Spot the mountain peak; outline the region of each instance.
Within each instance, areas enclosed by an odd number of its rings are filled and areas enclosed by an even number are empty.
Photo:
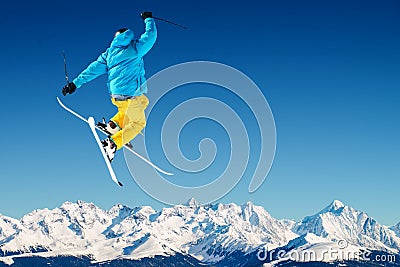
[[[61,206],[70,207],[78,207],[89,206],[93,206],[95,205],[91,202],[87,202],[82,200],[78,200],[74,202],[69,201],[63,202]]]
[[[342,202],[338,200],[335,200],[325,208],[318,213],[320,214],[332,212],[330,213],[339,213],[343,210],[345,206]]]
[[[345,240],[351,244],[356,244],[359,246],[370,248],[374,250],[382,250],[389,251],[392,249],[399,250],[400,246],[400,241],[395,231],[391,231],[388,227],[380,225],[376,220],[366,214],[365,212],[359,211],[343,204],[341,201],[336,200],[318,213],[314,215],[305,217],[301,222],[295,225],[292,229],[296,234],[301,235],[312,233],[323,238],[327,238],[332,241]]]
[[[345,206],[342,202],[338,200],[334,200],[331,204],[330,206],[336,210],[341,208]]]
[[[193,207],[198,207],[199,205],[199,204],[193,197],[189,199],[185,204],[186,206]]]
[[[255,207],[254,206],[253,202],[249,201],[245,203],[245,207],[251,208]]]
[[[393,226],[390,230],[365,214],[335,200],[320,213],[305,218],[300,222],[276,220],[262,207],[249,202],[239,205],[234,203],[226,204],[201,205],[193,197],[187,201],[186,206],[179,205],[157,212],[149,206],[130,208],[121,204],[116,204],[108,211],[100,209],[92,203],[81,201],[75,203],[65,202],[61,208],[38,210],[25,216],[19,221],[0,217],[0,239],[2,243],[0,250],[0,263],[3,255],[11,255],[10,259],[24,253],[45,253],[46,257],[56,257],[61,254],[74,256],[90,255],[95,261],[109,261],[121,258],[135,260],[145,258],[152,258],[156,255],[164,257],[180,253],[185,256],[197,258],[203,262],[226,266],[231,266],[236,257],[257,253],[258,247],[279,248],[284,247],[290,249],[317,247],[325,249],[332,245],[337,246],[339,240],[345,240],[350,245],[358,248],[399,252],[400,248],[400,225]]]

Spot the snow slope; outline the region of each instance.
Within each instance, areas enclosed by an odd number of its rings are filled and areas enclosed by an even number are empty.
[[[400,223],[399,223],[391,227],[389,228],[394,231],[399,238],[400,236]]]
[[[90,255],[96,261],[104,261],[119,258],[135,259],[157,255],[173,255],[177,252],[191,255],[203,261],[218,261],[228,253],[238,250],[247,251],[265,243],[275,246],[283,245],[296,236],[290,229],[279,221],[271,217],[262,207],[256,206],[249,202],[244,205],[228,204],[201,206],[192,202],[187,205],[180,205],[157,212],[150,207],[139,207],[132,209],[122,205],[116,205],[108,211],[104,211],[93,204],[79,201],[75,203],[66,202],[59,208],[51,210],[36,210],[26,215],[19,221],[2,216],[0,227],[1,240],[0,247],[3,255],[16,256],[13,254],[28,255],[39,253],[44,256],[65,255]]]
[[[381,225],[374,219],[364,212],[358,211],[350,207],[344,205],[341,201],[335,200],[328,206],[315,215],[306,217],[300,222],[295,225],[292,230],[299,235],[303,235],[308,233],[312,233],[331,241],[336,242],[340,240],[344,240],[350,244],[371,249],[398,252],[400,248],[400,240],[393,230],[386,226]]]
[[[60,208],[36,210],[24,216],[20,221],[0,215],[0,260],[10,264],[15,257],[38,256],[48,257],[57,256],[89,256],[93,262],[99,262],[117,259],[134,259],[151,258],[157,255],[166,256],[187,255],[206,263],[217,263],[226,258],[244,255],[254,255],[261,246],[270,249],[286,248],[287,252],[313,249],[317,251],[338,246],[340,240],[346,240],[346,249],[352,251],[363,249],[382,250],[398,252],[400,248],[400,237],[396,235],[395,230],[379,224],[365,213],[346,206],[339,201],[335,201],[316,215],[306,217],[300,223],[289,220],[276,220],[265,209],[250,202],[240,205],[232,203],[228,204],[200,205],[193,199],[184,205],[178,205],[157,211],[148,206],[130,208],[120,204],[114,206],[109,210],[102,210],[93,204],[80,201],[76,203],[65,202]]]

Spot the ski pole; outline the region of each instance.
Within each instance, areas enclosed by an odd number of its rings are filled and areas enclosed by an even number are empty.
[[[159,20],[175,25],[180,27],[184,29],[188,29],[186,26],[176,23],[172,21],[161,18],[155,17],[154,16],[151,18]]]
[[[64,60],[64,65],[65,75],[67,86],[69,83],[69,81],[67,69],[66,58],[65,53],[63,50],[62,52]]]

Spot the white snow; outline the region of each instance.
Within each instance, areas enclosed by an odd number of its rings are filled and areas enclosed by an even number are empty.
[[[99,208],[93,204],[80,201],[76,203],[66,202],[59,208],[36,210],[24,216],[20,221],[0,215],[0,253],[17,252],[22,254],[0,258],[4,262],[10,265],[15,257],[38,255],[46,257],[61,255],[70,255],[75,256],[90,255],[94,260],[99,262],[118,258],[137,259],[159,255],[169,256],[177,253],[188,254],[202,261],[210,263],[218,262],[231,252],[238,250],[248,254],[263,245],[271,249],[289,246],[296,252],[313,251],[320,253],[328,249],[338,249],[338,241],[345,240],[347,246],[340,251],[352,253],[361,249],[381,249],[398,253],[400,246],[400,238],[396,235],[395,230],[379,224],[365,213],[346,206],[341,201],[335,201],[320,212],[297,223],[291,220],[276,220],[265,209],[250,202],[241,205],[229,204],[201,205],[191,198],[186,204],[162,209],[159,213],[149,206],[130,208],[119,204],[106,211]]]
[[[400,223],[399,223],[391,227],[389,228],[394,231],[397,236],[400,237]]]
[[[14,262],[12,258],[13,257],[0,257],[0,262],[2,262],[7,265],[12,265]]]
[[[306,217],[292,228],[294,232],[299,235],[303,235],[307,233],[311,233],[335,242],[339,240],[344,240],[350,244],[356,245],[360,247],[364,247],[372,249],[396,252],[400,249],[400,238],[391,230],[387,227],[379,224],[376,220],[370,217],[364,212],[358,211],[345,205],[339,201],[335,200],[333,203],[315,215]]]

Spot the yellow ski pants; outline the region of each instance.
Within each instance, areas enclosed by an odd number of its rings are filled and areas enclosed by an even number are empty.
[[[112,102],[118,109],[117,113],[111,120],[119,126],[121,130],[115,134],[111,136],[111,138],[117,146],[117,149],[119,149],[136,137],[144,128],[146,124],[146,119],[144,111],[148,105],[149,101],[147,97],[143,94],[144,95],[137,96],[131,99],[121,101],[117,101],[112,97]]]

